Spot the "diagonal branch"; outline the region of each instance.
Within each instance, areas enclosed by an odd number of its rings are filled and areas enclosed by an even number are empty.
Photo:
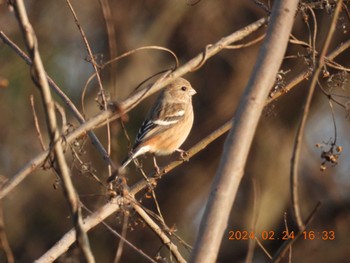
[[[139,215],[149,226],[161,239],[166,246],[168,246],[171,252],[177,260],[178,262],[182,263],[186,263],[186,261],[179,252],[177,247],[169,238],[163,231],[149,216],[137,202],[131,202],[131,204],[134,209]]]
[[[78,20],[78,18],[74,9],[70,1],[66,0],[66,1],[73,16],[76,24],[80,32],[91,61],[91,63],[95,72],[101,95],[103,107],[104,110],[107,110],[107,102],[105,93],[105,89],[103,88],[102,81],[100,75],[100,70],[98,67],[93,54],[91,48],[84,31]],[[111,146],[111,130],[110,125],[111,124],[107,123],[107,153],[108,157],[110,157],[111,149],[110,144]],[[108,165],[109,173],[111,174],[112,169],[111,165]]]
[[[85,123],[85,119],[70,99],[54,81],[54,80],[47,75],[46,74],[51,89],[61,98],[62,102],[66,105],[69,110],[78,121],[81,124]],[[115,170],[116,168],[115,164],[112,161],[107,152],[104,148],[102,144],[97,137],[92,131],[88,131],[88,134],[92,142],[100,153],[103,159],[107,161]],[[32,66],[32,61],[14,42],[10,40],[4,32],[0,31],[0,37],[4,43],[8,45],[12,49],[30,66]]]

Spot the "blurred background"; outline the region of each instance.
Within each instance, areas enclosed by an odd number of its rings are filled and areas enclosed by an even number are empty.
[[[143,1],[78,1],[72,3],[97,61],[102,64],[114,57],[139,47],[153,45],[169,48],[178,56],[181,65],[204,50],[209,45],[266,15],[265,11],[251,1],[215,1],[203,0],[199,2],[149,0]],[[299,168],[301,214],[305,221],[318,202],[322,204],[307,227],[307,231],[315,231],[315,239],[301,238],[295,243],[291,255],[293,262],[309,262],[312,254],[312,262],[347,262],[350,256],[348,245],[350,241],[350,167],[349,112],[333,103],[336,128],[335,133],[331,107],[327,97],[317,88],[304,138]],[[287,224],[289,230],[296,229],[291,214],[289,173],[293,144],[309,82],[304,81],[267,107],[261,119],[239,191],[221,247],[218,262],[244,262],[248,251],[248,240],[229,240],[229,231],[254,231],[258,235],[264,231],[273,232],[276,240],[259,240],[272,256],[281,245],[281,235]],[[51,170],[39,169],[32,173],[2,201],[5,230],[16,262],[32,262],[57,242],[73,226],[67,204],[56,176]],[[44,140],[48,144],[45,121],[39,93],[30,77],[29,67],[4,43],[0,42],[0,174],[3,180],[12,176],[24,165],[41,152],[30,103],[30,95],[34,96],[35,106]],[[81,110],[81,96],[88,79],[93,72],[85,46],[69,9],[65,1],[26,0],[26,5],[30,20],[37,35],[40,50],[47,73]],[[194,98],[195,122],[191,134],[182,148],[188,149],[233,117],[234,111],[253,68],[261,42],[247,48],[224,50],[206,62],[199,70],[185,75],[197,92]],[[191,159],[162,178],[155,191],[165,221],[188,244],[193,245],[213,178],[217,169],[226,134]],[[146,78],[160,71],[175,66],[170,53],[154,50],[138,52],[104,68],[101,74],[104,87],[111,101],[122,101]],[[81,138],[78,147],[66,147],[67,157],[72,170],[73,180],[82,201],[90,210],[96,210],[108,201],[107,189],[95,180],[92,174],[104,182],[108,176],[107,166],[88,138]],[[171,262],[170,253],[148,227],[143,224],[135,213],[131,211],[126,238],[153,258],[159,256]],[[276,88],[281,88],[298,74],[310,66],[310,49],[290,44]],[[89,232],[90,243],[97,262],[113,262],[119,240],[101,224]],[[345,104],[349,95],[349,76],[346,70],[327,68],[330,74],[321,79],[322,87],[337,94]],[[17,21],[5,2],[0,0],[0,29],[25,51]],[[132,142],[143,119],[155,98],[151,97],[140,104],[125,117],[125,126]],[[315,17],[317,21],[316,50],[320,50],[332,17],[332,7],[315,3]],[[116,164],[127,155],[129,143],[118,120],[112,125],[112,158]],[[315,28],[310,11],[305,8],[296,18],[293,34],[306,43]],[[93,80],[87,88],[84,103],[85,115],[88,120],[99,112],[98,85]],[[344,8],[340,16],[330,51],[349,39],[349,16]],[[336,137],[336,145],[343,148],[336,166],[326,162],[324,171],[319,171],[323,161],[321,154],[323,150],[327,151]],[[125,245],[121,262],[146,262],[141,255]],[[56,262],[80,262],[79,252],[73,247]],[[119,213],[106,220],[112,227],[120,232],[124,213]],[[252,262],[269,262],[268,256],[256,244]],[[115,33],[109,41],[104,14],[108,2],[112,19],[106,24],[113,27]],[[132,164],[128,171],[130,185],[143,177]],[[350,51],[346,50],[334,60],[348,69]],[[141,193],[138,197],[142,204],[156,212],[153,202]],[[94,130],[101,141],[107,146],[106,126]],[[152,172],[152,158],[142,158],[145,172]],[[322,240],[322,231],[335,231],[335,240]],[[88,169],[83,171],[71,152],[73,148]],[[159,164],[164,165],[179,157],[175,155],[158,159]],[[68,122],[75,128],[79,124],[66,109]],[[177,243],[184,257],[188,258],[190,253],[181,244]],[[264,33],[263,28],[242,43],[250,41]],[[5,255],[1,250],[0,262],[6,262]],[[314,147],[317,143],[322,144],[324,148]],[[57,98],[58,104],[65,105]]]

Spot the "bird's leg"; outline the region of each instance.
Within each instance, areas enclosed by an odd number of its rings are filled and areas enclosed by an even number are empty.
[[[189,152],[186,151],[181,149],[177,149],[176,151],[180,153],[180,156],[181,160],[185,161],[189,161]]]
[[[156,160],[155,155],[153,155],[153,159],[154,167],[156,171],[157,176],[158,175],[161,175],[161,172],[159,166],[157,164]]]
[[[116,196],[117,195],[122,195],[122,197],[125,193],[125,191],[124,191],[127,187],[127,182],[125,177],[123,173],[122,174],[119,168],[118,170],[113,172],[112,174],[108,179],[108,194],[110,198],[110,199]]]

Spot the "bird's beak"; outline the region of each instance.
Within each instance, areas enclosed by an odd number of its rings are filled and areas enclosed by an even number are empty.
[[[192,97],[194,95],[198,93],[192,88],[191,87],[190,94]]]

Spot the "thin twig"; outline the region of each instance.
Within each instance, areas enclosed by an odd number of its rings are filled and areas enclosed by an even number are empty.
[[[101,220],[100,222],[113,234],[138,253],[150,262],[155,263],[157,262],[151,258],[144,252],[140,249],[138,248],[128,240],[121,234],[120,234],[115,230],[108,224],[100,219]],[[93,212],[89,209],[83,204],[81,204],[84,209],[90,213],[91,215],[92,213]],[[123,202],[127,202],[126,198],[122,200],[119,201]],[[44,263],[46,262],[43,258],[42,261]],[[126,203],[123,204],[127,205]],[[36,263],[38,263],[37,260]]]
[[[90,58],[91,62],[92,65],[96,75],[98,84],[99,85],[100,95],[102,99],[102,105],[104,110],[106,111],[108,107],[107,102],[105,91],[103,87],[102,80],[101,81],[100,73],[91,48],[84,31],[82,27],[79,22],[77,15],[70,1],[71,0],[66,0],[67,3],[74,18],[76,24],[80,32]],[[107,154],[110,158],[111,152],[111,132],[110,123],[107,123]],[[109,175],[111,175],[112,168],[110,164],[108,166]]]
[[[189,244],[179,237],[176,233],[176,228],[167,226],[163,218],[151,210],[143,206],[139,203],[138,203],[146,213],[159,223],[161,225],[163,232],[164,230],[167,234],[172,236],[176,238],[180,244],[182,244],[190,253],[192,249],[192,248]]]
[[[312,48],[312,60],[314,64],[313,66],[315,67],[316,55],[316,46],[317,30],[318,26],[317,25],[317,21],[316,16],[313,9],[308,6],[307,7],[311,14],[312,15],[314,28],[312,36],[312,40],[310,44],[311,44]]]
[[[310,77],[311,73],[309,69],[310,68],[307,68],[296,76],[282,89],[276,92],[273,96],[268,98],[267,103],[268,104],[270,103],[277,98],[285,93],[289,92],[290,90],[291,89],[300,83],[304,80],[306,80]],[[350,40],[345,41],[347,42],[342,43],[331,52],[329,54],[326,58],[325,56],[325,61],[331,61],[345,51],[350,48]],[[332,99],[332,100],[339,104],[340,103],[333,98]],[[339,105],[345,108],[345,105]],[[331,95],[324,91],[328,95],[326,96]]]
[[[66,0],[67,3],[72,14],[79,31],[80,32],[84,43],[91,61],[91,63],[96,74],[96,75],[100,90],[102,93],[105,110],[107,109],[107,104],[104,92],[104,90],[97,65],[95,58],[92,52],[92,50],[88,41],[84,31],[82,27],[79,22],[78,18],[74,9],[70,1],[71,0]]]
[[[334,109],[333,105],[332,100],[330,97],[328,100],[331,112],[333,124],[334,130],[334,138],[332,144],[332,145],[336,145],[337,141],[337,134],[338,136],[336,121]]]
[[[103,15],[105,22],[107,33],[108,42],[109,50],[109,55],[110,59],[116,57],[117,55],[116,31],[114,26],[112,12],[108,0],[99,0],[99,1]],[[115,91],[116,87],[116,78],[117,74],[116,69],[116,65],[112,64],[110,68],[110,75],[112,86],[112,91]],[[114,95],[116,94],[111,94]]]
[[[253,0],[253,1],[256,5],[262,9],[268,14],[272,13],[271,12],[270,8],[264,3],[262,1],[258,0]]]
[[[327,66],[331,67],[336,69],[345,71],[350,72],[350,68],[347,68],[332,60],[330,56],[330,55],[326,57],[325,58],[325,62]],[[300,45],[309,49],[314,53],[312,54],[318,55],[318,52],[311,46],[305,42],[298,39],[294,36],[291,33],[291,36],[290,43],[298,45]],[[350,43],[350,40],[348,40],[344,43],[339,44],[342,48],[335,49],[340,53],[344,51],[341,49],[347,49]],[[333,54],[334,57],[338,56],[336,55],[338,54]],[[297,58],[297,56],[296,56],[292,56],[290,57]]]
[[[158,263],[150,257],[144,252],[140,249],[135,246],[116,231],[106,223],[104,222],[101,223],[108,229],[108,230],[119,238],[123,240],[123,242],[127,244],[132,248],[138,253],[141,255],[150,262],[154,263]],[[44,263],[45,263],[45,261],[41,261]],[[35,262],[38,263],[40,262]]]
[[[117,248],[115,257],[114,262],[114,263],[118,263],[121,262],[121,259],[123,252],[125,242],[124,240],[126,237],[128,226],[129,219],[129,215],[128,213],[124,213],[123,218],[122,229],[121,236],[124,238],[120,238],[120,240],[118,244],[118,248]]]
[[[348,8],[346,4],[343,3],[343,7],[346,13],[348,19],[350,22],[350,13]]]
[[[7,263],[15,263],[13,253],[9,244],[5,229],[4,217],[3,208],[2,202],[0,200],[0,246],[6,255]],[[0,183],[1,185],[2,181],[4,178],[1,174],[0,176]]]
[[[78,121],[81,125],[85,123],[85,119],[69,98],[58,86],[50,77],[46,74],[49,84],[52,90],[58,95],[68,108],[73,115]],[[8,45],[12,49],[30,66],[32,65],[32,61],[15,43],[8,38],[4,32],[0,31],[0,37],[4,43]],[[116,168],[103,146],[95,134],[91,130],[87,132],[92,142],[95,146],[102,156],[103,160],[107,161],[115,170]]]
[[[181,263],[185,263],[186,261],[179,252],[177,247],[162,230],[149,216],[136,202],[132,202],[131,204],[135,210],[139,215],[147,224],[156,234],[159,238],[160,237],[164,244],[166,245],[177,260],[177,261]]]
[[[63,134],[66,130],[68,127],[66,114],[63,107],[56,102],[55,103],[55,108],[60,115],[61,117],[62,125],[60,133]]]
[[[87,231],[93,228],[97,225],[101,223],[105,225],[109,230],[121,239],[127,244],[135,250],[147,258],[152,262],[155,261],[151,259],[143,251],[137,248],[131,243],[121,235],[114,230],[108,225],[103,221],[105,219],[121,208],[121,204],[126,205],[128,204],[127,199],[120,196],[115,196],[117,197],[112,198],[108,203],[101,207],[96,211],[84,219],[84,223],[83,227],[85,231]],[[74,244],[75,238],[75,229],[71,229],[51,248],[47,252],[34,262],[39,263],[45,263],[51,261],[53,261],[69,249],[70,245]],[[129,192],[129,196],[133,196],[140,190],[137,188],[132,188]]]
[[[91,251],[86,233],[82,229],[82,217],[77,194],[71,180],[70,172],[65,159],[61,143],[58,142],[60,138],[54,106],[55,104],[52,98],[44,67],[39,53],[37,39],[34,30],[29,21],[23,0],[14,0],[13,3],[14,11],[22,31],[25,43],[33,62],[31,69],[31,74],[34,82],[40,90],[45,112],[49,135],[53,149],[58,170],[63,182],[63,189],[73,218],[73,222],[77,232],[76,238],[77,236],[78,245],[82,252],[84,258],[86,262],[91,263],[95,262],[94,258]]]
[[[290,238],[282,244],[272,258],[272,261],[270,262],[276,263],[280,262],[283,258],[285,254],[298,239],[302,236],[303,232],[313,219],[314,216],[320,207],[321,203],[319,202],[318,202],[313,210],[308,217],[305,222],[304,228],[302,229],[300,229],[299,233],[298,231],[294,238]]]
[[[255,237],[255,241],[256,241],[258,245],[265,254],[269,259],[272,259],[272,256],[271,255],[261,242],[257,237]]]
[[[248,47],[253,45],[261,41],[265,38],[266,34],[265,33],[255,39],[249,42],[241,44],[233,45],[229,45],[224,48],[226,49],[239,49]]]
[[[158,46],[153,46],[155,45],[151,46],[145,46],[137,48],[134,49],[126,52],[119,56],[115,57],[101,65],[100,67],[101,71],[107,66],[112,65],[116,62],[122,59],[132,55],[140,51],[151,50],[155,50],[166,51],[166,52],[171,54],[174,59],[175,64],[173,68],[171,70],[174,70],[179,67],[179,60],[175,53],[169,49],[164,47]],[[85,103],[84,103],[87,90],[88,87],[91,82],[96,76],[96,72],[94,72],[88,79],[85,84],[82,92],[81,99],[81,103],[83,115],[85,116]],[[157,73],[147,78],[138,85],[135,90],[136,90],[146,82],[154,77],[163,73],[166,74],[169,70],[164,70],[162,71]],[[118,116],[113,116],[113,118],[107,120],[99,125],[99,127],[104,125],[115,120],[116,119],[120,117]],[[139,100],[143,99],[142,98],[141,96]],[[151,86],[147,87],[151,89]]]
[[[117,56],[117,52],[116,35],[114,24],[113,22],[111,9],[108,0],[99,0],[101,8],[105,22],[107,32],[107,36],[109,49],[109,57],[112,58]],[[117,78],[116,65],[114,64],[110,66],[110,74],[111,86],[112,86],[111,90],[111,94],[112,98],[116,98],[116,80]],[[118,142],[116,140],[112,140],[108,142],[108,147],[107,151],[110,157],[113,151],[116,151]],[[111,125],[107,126],[110,130],[110,136],[117,137],[117,131],[118,133],[117,125],[109,124]],[[108,165],[108,175],[111,176],[112,172],[112,167]]]
[[[291,180],[290,182],[293,213],[294,218],[300,230],[304,227],[303,222],[301,215],[300,208],[298,191],[299,187],[298,184],[297,167],[298,163],[301,144],[302,135],[298,130],[296,138],[293,151],[291,161],[291,167],[290,176]],[[312,58],[313,68],[317,67],[316,66],[316,49],[315,49],[317,33],[317,23],[315,14],[311,8],[308,5],[307,8],[311,14],[313,18],[314,30],[312,35],[312,33],[307,19],[306,22],[309,32],[309,44],[312,48]],[[304,114],[308,114],[305,111]]]
[[[287,213],[285,212],[283,216],[284,216],[284,222],[286,234],[289,238],[290,234],[288,226],[287,217]],[[292,246],[290,246],[288,250],[289,250],[289,259],[288,257],[289,263],[291,263],[292,251]]]
[[[252,219],[251,226],[249,231],[252,233],[255,233],[256,227],[257,222],[259,213],[258,208],[259,207],[260,207],[257,200],[260,200],[260,195],[258,189],[257,184],[255,179],[252,179],[253,193],[253,203],[252,208],[253,212],[252,215]],[[256,241],[255,239],[249,239],[248,247],[248,251],[246,256],[245,263],[249,263],[253,262],[254,251],[255,247]]]
[[[30,95],[30,101],[32,109],[33,116],[35,127],[37,134],[42,150],[44,150],[45,152],[46,148],[43,139],[42,134],[40,128],[40,127],[37,116],[34,103],[34,96],[32,95]]]
[[[342,53],[347,49],[350,47],[350,40],[348,40],[342,43],[327,56],[327,57],[329,60],[333,60],[334,58],[338,56]]]
[[[132,55],[140,51],[151,50],[155,50],[166,51],[166,52],[171,54],[174,59],[175,64],[172,68],[172,70],[174,70],[179,67],[179,61],[175,53],[169,49],[160,46],[156,46],[152,45],[154,46],[145,46],[134,49],[126,52],[121,55],[114,58],[106,62],[100,66],[100,70],[102,71],[106,66],[112,65],[116,62],[122,59]],[[88,79],[85,84],[82,92],[81,101],[82,110],[84,117],[85,115],[85,103],[84,103],[87,90],[88,87],[91,82],[96,76],[96,72],[94,72]],[[144,83],[155,76],[159,75],[159,74],[168,72],[168,70],[164,70],[150,77],[149,77],[140,84],[135,90],[136,90]],[[100,124],[102,126],[109,122],[113,121],[117,118],[119,118],[119,116],[115,116],[111,119],[107,119],[104,123]]]
[[[304,228],[304,224],[301,217],[298,192],[298,169],[300,156],[301,144],[303,139],[305,127],[312,99],[319,75],[325,63],[325,56],[327,52],[331,39],[332,39],[338,17],[341,9],[342,4],[342,0],[339,0],[328,31],[327,36],[322,46],[322,49],[319,57],[316,61],[316,68],[313,74],[308,94],[305,102],[303,108],[303,114],[298,127],[294,144],[291,162],[290,178],[291,194],[293,213],[294,218],[299,228],[299,230]]]

